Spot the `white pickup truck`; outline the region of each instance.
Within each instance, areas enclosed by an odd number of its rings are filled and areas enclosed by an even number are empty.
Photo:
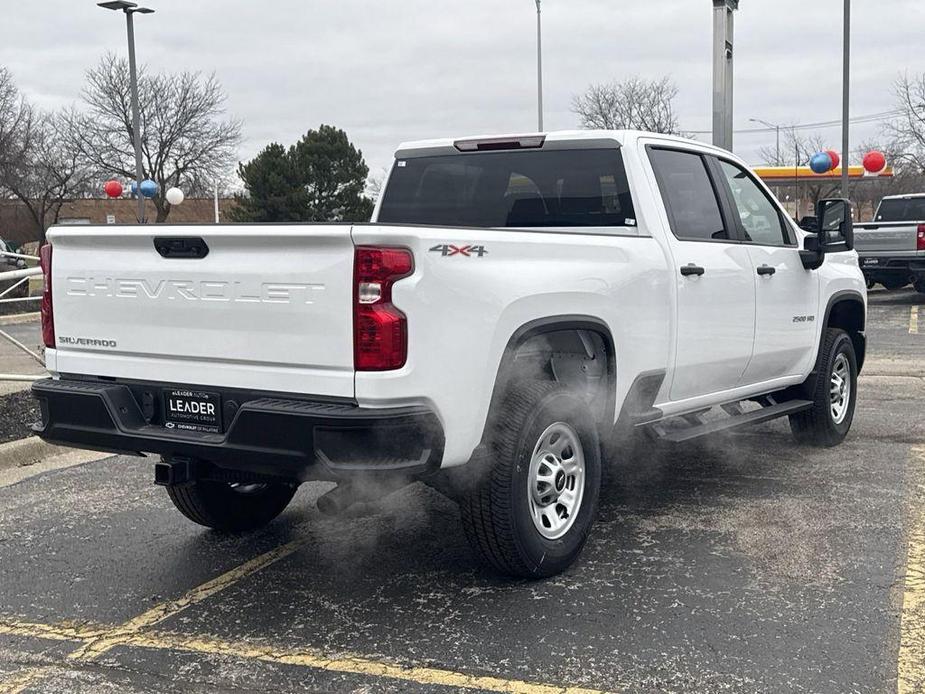
[[[925,194],[887,196],[882,199],[872,222],[855,224],[856,246],[862,270],[869,284],[879,283],[889,290],[901,289],[911,282],[918,292],[925,293]]]
[[[641,435],[681,441],[731,427],[789,415],[793,434],[806,444],[828,446],[841,442],[851,426],[865,347],[866,291],[852,243],[850,205],[841,199],[820,202],[821,236],[798,230],[766,187],[733,154],[698,142],[642,132],[583,131],[403,143],[370,224],[91,226],[51,228],[42,255],[47,281],[43,302],[43,329],[49,378],[32,387],[42,407],[37,435],[55,443],[125,453],[157,453],[155,476],[182,514],[207,527],[238,531],[264,525],[282,512],[303,480],[338,482],[318,503],[328,513],[418,480],[453,495],[460,504],[464,527],[477,552],[499,571],[536,578],[560,572],[576,560],[596,515],[603,462]]]

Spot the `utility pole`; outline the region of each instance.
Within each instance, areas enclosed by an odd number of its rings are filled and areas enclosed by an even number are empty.
[[[849,174],[849,148],[850,144],[849,131],[849,99],[850,77],[850,0],[844,0],[843,64],[842,144],[841,161],[841,193],[843,198],[848,198]]]
[[[733,146],[733,32],[734,25],[733,14],[738,8],[740,0],[713,0],[713,34],[714,38],[713,53],[713,144],[731,151]]]
[[[543,112],[543,88],[542,65],[542,36],[541,13],[541,0],[535,0],[537,15],[537,93],[538,115],[538,132],[544,131]]]
[[[141,139],[138,92],[133,17],[135,13],[149,14],[154,12],[152,8],[140,7],[136,3],[125,0],[114,0],[107,2],[101,2],[97,4],[102,8],[118,11],[123,11],[126,17],[129,61],[133,135],[136,170],[136,195],[138,208],[137,215],[139,223],[144,223],[144,197],[141,190],[141,185],[144,177],[143,172],[141,149]]]

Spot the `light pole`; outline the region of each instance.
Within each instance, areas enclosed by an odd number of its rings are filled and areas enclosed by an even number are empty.
[[[841,190],[843,198],[848,198],[848,191],[849,173],[848,169],[849,159],[849,97],[850,75],[850,0],[844,0],[843,58],[843,96],[841,172]]]
[[[778,166],[782,166],[780,143],[780,125],[774,124],[771,123],[762,119],[754,118],[749,118],[749,121],[761,124],[767,127],[774,129],[776,132],[776,157]]]
[[[98,3],[98,6],[111,10],[122,11],[126,16],[129,59],[134,148],[136,169],[136,195],[138,203],[138,223],[144,223],[144,197],[141,190],[141,184],[144,176],[142,167],[140,122],[138,96],[137,71],[136,67],[133,17],[135,13],[147,14],[154,13],[153,9],[145,7],[139,7],[136,3],[125,0],[110,0],[112,1]]]
[[[538,119],[538,131],[542,132],[544,128],[543,119],[543,90],[542,67],[542,37],[541,14],[541,0],[535,0],[537,15],[537,97]]]
[[[738,10],[740,0],[712,0],[713,10],[713,144],[731,151],[733,147],[733,44],[734,12]]]

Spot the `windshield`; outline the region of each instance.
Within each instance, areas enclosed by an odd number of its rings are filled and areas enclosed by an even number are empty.
[[[635,225],[633,207],[620,150],[612,149],[504,151],[397,159],[389,180],[378,217],[379,222],[449,226],[497,227],[606,227]]]
[[[893,198],[882,200],[877,212],[875,220],[884,222],[913,221],[917,222],[925,220],[925,198]]]

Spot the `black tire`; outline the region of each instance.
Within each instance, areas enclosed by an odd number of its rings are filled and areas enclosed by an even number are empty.
[[[879,281],[888,291],[897,291],[906,287],[909,283],[909,278],[886,278]]]
[[[791,415],[789,419],[792,433],[797,442],[821,447],[832,447],[842,442],[850,429],[853,419],[857,398],[857,362],[853,343],[845,331],[833,328],[827,328],[824,333],[816,363],[814,375],[809,378],[805,385],[805,396],[814,402],[811,409]],[[849,389],[847,407],[843,419],[837,423],[832,412],[832,403],[830,393],[832,373],[840,354],[847,360],[849,375]]]
[[[233,532],[251,530],[265,526],[280,514],[292,499],[297,488],[296,484],[270,483],[255,485],[235,485],[225,482],[206,480],[197,480],[192,482],[166,487],[169,497],[179,511],[191,521],[213,529]]]
[[[460,504],[464,529],[471,545],[488,564],[503,574],[534,579],[552,576],[566,570],[580,554],[596,516],[601,483],[601,448],[594,418],[584,401],[559,384],[548,382],[532,382],[515,386],[505,398],[492,427],[490,439],[490,467]],[[534,449],[547,429],[555,423],[565,423],[578,438],[584,458],[583,486],[577,512],[560,538],[548,539],[541,534],[533,520],[528,482]]]
[[[925,294],[925,277],[922,277],[914,279],[913,286],[916,291],[920,293]]]

